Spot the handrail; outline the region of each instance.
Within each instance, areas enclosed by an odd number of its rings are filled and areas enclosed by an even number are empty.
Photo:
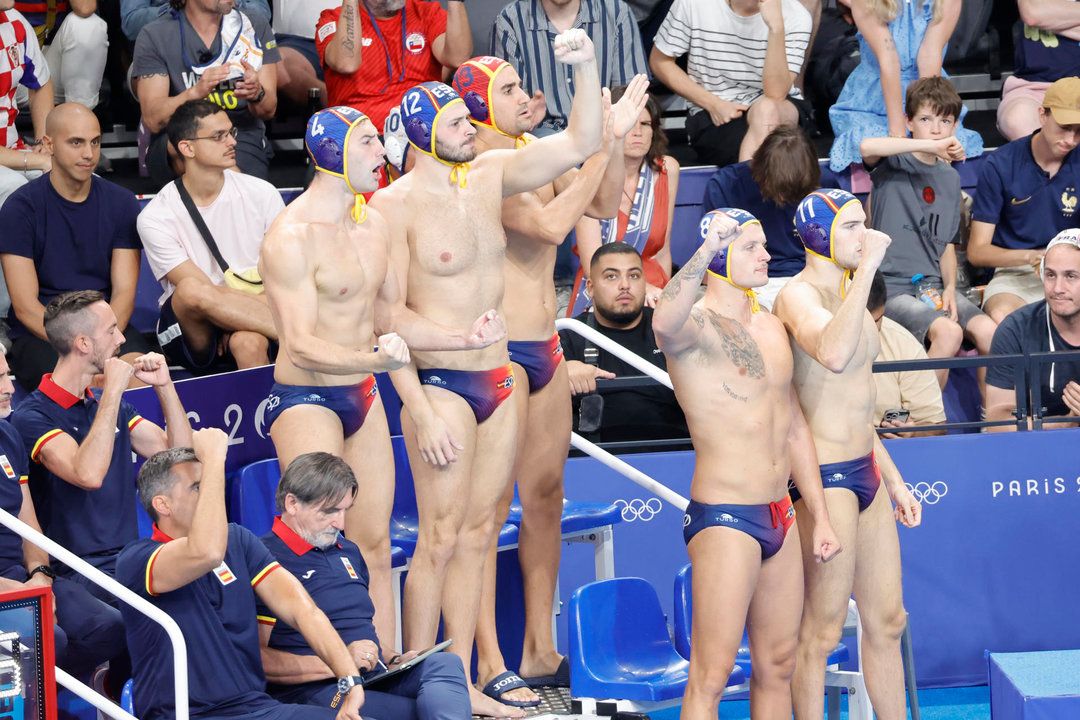
[[[75,694],[101,711],[118,720],[137,720],[139,719],[69,674],[60,667],[55,667],[55,674],[57,681]]]
[[[668,373],[647,360],[628,350],[623,346],[582,322],[571,318],[558,318],[555,323],[558,330],[569,330],[585,338],[594,344],[604,349],[617,357],[668,388],[674,390]]]
[[[571,433],[571,445],[676,507],[684,512],[688,504],[688,500],[665,485],[576,433]],[[568,318],[558,318],[555,327],[560,330],[567,330],[578,334],[667,387],[673,389],[668,373],[582,322]]]
[[[0,507],[0,523],[6,527],[45,551],[50,555],[125,602],[163,627],[172,643],[174,656],[175,720],[189,720],[189,706],[186,645],[182,632],[175,621],[163,611],[59,544],[22,522]],[[58,670],[58,679],[63,677]]]

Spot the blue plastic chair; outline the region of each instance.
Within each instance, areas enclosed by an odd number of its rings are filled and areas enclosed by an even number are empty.
[[[690,564],[686,564],[675,576],[674,591],[675,595],[674,612],[674,627],[675,645],[679,654],[686,659],[690,659],[692,612],[692,570]],[[752,674],[751,661],[747,635],[745,631],[736,656],[736,664],[748,675]],[[826,664],[830,666],[845,662],[849,659],[849,651],[844,643],[839,643],[834,651],[828,656]]]
[[[606,698],[656,703],[678,699],[683,695],[688,679],[689,662],[678,654],[670,639],[663,612],[655,589],[643,578],[616,578],[587,584],[574,592],[570,600],[568,621],[571,680],[571,696],[576,697]],[[736,666],[728,682],[728,686],[741,684],[746,679],[743,671]]]
[[[564,498],[561,526],[562,535],[577,533],[621,522],[622,518],[620,508],[614,504],[576,501]],[[522,507],[518,499],[516,487],[507,522],[520,527],[522,515]]]
[[[242,466],[230,489],[229,515],[232,520],[250,530],[259,538],[271,530],[276,512],[275,495],[281,474],[277,458],[270,458]]]
[[[121,708],[134,716],[133,697],[133,679],[129,678],[125,683],[122,689],[120,704]]]

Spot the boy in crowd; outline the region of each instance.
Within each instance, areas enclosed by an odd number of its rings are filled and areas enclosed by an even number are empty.
[[[964,159],[964,150],[954,134],[962,100],[948,79],[927,76],[909,84],[905,97],[906,122],[911,138],[880,137],[863,140],[861,152],[874,184],[870,202],[870,226],[894,239],[880,267],[889,293],[884,314],[907,329],[928,347],[928,357],[947,358],[956,355],[965,336],[972,341],[981,355],[988,353],[996,323],[956,290],[957,259],[955,245],[959,243],[962,206],[960,176],[950,163]],[[920,299],[912,278],[921,274],[941,297],[940,311]],[[948,369],[937,370],[939,386],[945,387]]]

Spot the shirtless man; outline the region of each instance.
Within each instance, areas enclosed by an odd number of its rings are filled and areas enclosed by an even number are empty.
[[[869,698],[879,720],[902,720],[906,715],[900,637],[907,621],[901,593],[901,559],[894,518],[910,528],[920,524],[921,510],[877,436],[872,422],[876,390],[871,374],[880,341],[866,304],[873,277],[891,241],[888,236],[865,227],[865,212],[856,197],[842,190],[822,190],[809,194],[796,209],[796,228],[806,248],[806,267],[780,292],[774,309],[790,334],[795,366],[794,383],[816,447],[829,516],[847,552],[828,565],[813,564],[804,557],[806,592],[793,687],[795,717],[804,720],[823,717],[825,659],[840,639],[850,597],[853,591],[863,624],[862,663]],[[803,523],[800,534],[805,550],[815,529],[813,523]],[[799,509],[798,492],[792,494]]]
[[[592,43],[583,31],[575,29],[559,35],[554,42],[556,58],[574,67],[576,96],[568,129],[513,151],[491,150],[478,157],[468,109],[453,89],[439,83],[425,83],[407,91],[400,106],[416,167],[393,184],[375,194],[372,205],[394,220],[412,259],[398,271],[407,289],[407,307],[437,322],[454,327],[483,308],[502,307],[506,243],[501,221],[503,198],[546,185],[599,150],[602,132],[602,100]],[[413,352],[416,370],[403,369],[391,374],[405,406],[402,424],[415,481],[420,535],[405,587],[404,645],[418,648],[434,642],[442,608],[446,636],[454,639],[453,649],[469,667],[486,553],[494,536],[496,506],[510,479],[516,447],[517,406],[508,402],[516,381],[504,341],[482,350],[452,353]],[[474,713],[498,716],[524,715],[470,688]]]
[[[346,537],[358,544],[368,565],[377,633],[390,644],[396,636],[391,577],[389,523],[393,502],[395,473],[388,427],[373,373],[395,370],[410,362],[407,344],[420,349],[479,349],[505,336],[505,328],[493,311],[482,314],[469,331],[454,331],[438,327],[404,308],[394,273],[389,272],[390,230],[385,217],[365,206],[362,193],[375,191],[385,156],[375,128],[364,114],[348,106],[322,110],[310,118],[305,141],[317,171],[310,187],[278,216],[263,242],[259,266],[283,352],[279,353],[266,417],[282,469],[300,454],[321,450],[343,457],[351,466],[363,488],[346,520]]]
[[[792,384],[792,357],[783,325],[767,311],[761,313],[753,288],[766,285],[768,256],[760,222],[743,210],[723,209],[710,212],[702,219],[702,246],[665,288],[654,312],[653,327],[658,345],[664,351],[677,398],[684,411],[695,449],[696,465],[683,530],[692,566],[693,617],[689,679],[682,705],[682,720],[716,719],[718,703],[733,667],[744,628],[748,625],[752,665],[750,701],[753,718],[786,719],[791,716],[791,683],[803,595],[801,551],[798,540],[787,532],[797,519],[786,489],[791,476],[805,495],[805,514],[813,529],[813,541],[804,551],[814,564],[830,560],[840,549],[826,510],[812,441]],[[697,288],[707,269],[709,273],[706,295],[696,304]]]
[[[535,190],[508,197],[503,202],[503,226],[507,236],[504,309],[509,331],[508,349],[520,395],[515,469],[496,513],[496,528],[506,522],[516,483],[523,510],[518,551],[524,583],[525,620],[521,672],[529,686],[558,685],[569,687],[569,664],[555,649],[551,629],[551,614],[560,558],[563,497],[562,478],[572,427],[571,396],[566,391],[569,381],[555,324],[557,306],[554,276],[557,249],[583,214],[598,218],[614,217],[618,212],[625,167],[607,161],[621,152],[623,140],[644,107],[648,85],[647,75],[634,78],[624,101],[612,108],[612,134],[605,133],[605,147],[585,162],[580,171],[575,168]],[[452,84],[465,102],[477,131],[476,140],[478,155],[493,149],[514,149],[530,142],[529,95],[522,89],[519,75],[507,61],[493,57],[476,57],[461,65]],[[476,635],[478,685],[501,701],[514,706],[538,705],[540,699],[528,688],[516,686],[521,680],[506,668],[498,643],[495,619],[495,543],[491,543]]]

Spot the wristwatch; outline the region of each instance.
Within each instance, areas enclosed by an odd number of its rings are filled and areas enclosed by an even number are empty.
[[[261,102],[265,97],[266,94],[265,87],[260,87],[260,93],[256,97],[251,100],[252,103],[257,104]]]
[[[32,577],[39,572],[43,574],[47,577],[54,580],[56,579],[56,573],[50,566],[42,564],[30,571],[28,575],[28,579]]]
[[[341,678],[337,682],[337,689],[339,694],[343,696],[348,694],[354,686],[362,686],[364,680],[359,676],[346,676]]]

